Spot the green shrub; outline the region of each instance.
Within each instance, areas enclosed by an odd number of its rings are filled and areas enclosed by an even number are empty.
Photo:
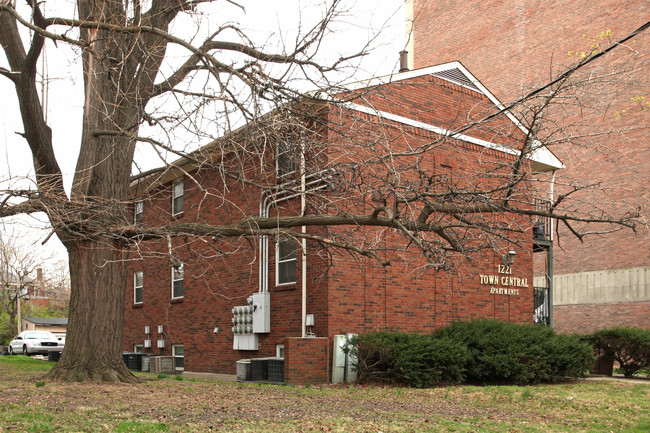
[[[528,325],[514,324],[492,320],[476,320],[467,322],[456,322],[431,334],[419,334],[399,332],[376,332],[359,335],[351,340],[351,351],[357,358],[357,373],[359,382],[370,380],[377,381],[387,380],[418,387],[429,386],[437,382],[509,383],[528,384],[543,382],[552,382],[568,377],[584,377],[594,361],[593,350],[589,343],[577,336],[558,334],[553,330],[540,325]]]
[[[351,340],[352,353],[357,357],[357,373],[359,382],[370,380],[388,380],[416,387],[425,387],[437,382],[447,382],[458,383],[464,380],[463,367],[467,357],[467,350],[461,345],[456,345],[452,340],[434,338],[430,335],[399,332],[375,332],[367,334],[359,335]]]
[[[543,345],[546,355],[545,361],[547,366],[548,381],[554,382],[567,377],[578,378],[585,377],[588,372],[590,367],[594,364],[595,359],[591,345],[581,339],[580,335],[557,334],[553,332],[554,336],[545,341]]]
[[[625,377],[631,377],[638,372],[646,368],[650,367],[650,330],[646,330],[634,327],[617,327],[615,328],[603,329],[592,334],[591,338],[594,343],[594,349],[603,351],[614,358],[620,364],[620,370]]]
[[[513,324],[494,320],[483,319],[466,322],[456,322],[437,331],[435,335],[439,338],[448,338],[467,347],[469,357],[466,366],[467,381],[481,383],[514,383],[523,384],[556,381],[565,377],[584,377],[594,360],[592,347],[575,336],[560,335],[551,329],[540,325]]]

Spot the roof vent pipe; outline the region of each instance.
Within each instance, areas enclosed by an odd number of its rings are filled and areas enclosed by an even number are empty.
[[[408,51],[401,51],[400,54],[400,67],[399,71],[400,73],[409,71],[408,62]]]

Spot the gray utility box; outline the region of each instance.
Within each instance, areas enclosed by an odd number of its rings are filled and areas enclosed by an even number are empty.
[[[270,333],[270,293],[265,292],[263,293],[255,293],[252,295],[253,317],[253,333]]]
[[[258,334],[270,332],[270,293],[255,293],[247,299],[248,305],[242,306],[235,306],[232,310],[233,315],[232,322],[232,331],[234,336],[233,343],[233,350],[259,350],[259,338]]]
[[[152,355],[148,354],[144,354],[146,355],[142,356],[141,361],[142,371],[145,372],[150,372],[150,361],[152,357]]]
[[[251,381],[251,359],[241,359],[236,362],[236,373],[237,381]]]

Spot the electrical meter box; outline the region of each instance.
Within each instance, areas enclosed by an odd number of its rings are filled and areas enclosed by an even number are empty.
[[[253,333],[270,333],[270,293],[266,292],[256,293],[252,294],[253,320]]]
[[[258,338],[253,332],[253,309],[252,305],[248,305],[244,306],[235,306],[232,311],[233,315],[232,322],[232,331],[234,335],[233,348],[235,350],[258,350]]]
[[[233,346],[234,350],[259,350],[259,338],[257,334],[270,332],[270,293],[256,293],[247,299],[249,305],[241,306],[237,306],[232,309],[233,316],[232,321],[232,331],[234,335]]]

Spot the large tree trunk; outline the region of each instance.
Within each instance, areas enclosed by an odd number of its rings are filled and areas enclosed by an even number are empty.
[[[71,284],[73,288],[70,303],[70,313],[66,345],[61,359],[49,373],[48,378],[70,381],[86,381],[132,382],[137,380],[126,367],[121,356],[122,347],[125,292],[127,273],[124,245],[117,243],[111,245],[101,241],[76,241],[69,251]]]

